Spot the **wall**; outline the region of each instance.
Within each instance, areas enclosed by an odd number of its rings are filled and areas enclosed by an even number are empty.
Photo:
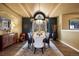
[[[61,36],[61,40],[70,45],[78,49],[79,49],[79,45],[78,47],[79,43],[79,30],[69,30],[69,20],[75,18],[79,18],[79,14],[78,13],[76,14],[72,13],[74,14],[67,14],[62,16],[62,27]]]
[[[79,50],[79,31],[75,31],[71,30],[72,31],[68,30],[62,30],[61,33],[62,34],[61,37],[62,39],[61,40],[66,43],[75,48]]]
[[[69,30],[69,20],[73,18],[77,18],[75,17],[79,18],[79,4],[61,4],[57,7],[59,8],[56,8],[56,9],[52,14],[53,17],[59,17],[58,20],[58,27],[59,31],[58,29],[59,37],[60,41],[62,41],[73,47],[77,49],[79,49],[79,30],[74,30],[76,31],[72,30]]]
[[[11,30],[10,32],[14,32],[20,34],[22,31],[22,26],[21,21],[22,21],[21,17],[13,12],[2,4],[0,4],[0,16],[2,16],[11,20]],[[4,34],[5,33],[7,32],[5,31],[1,31],[0,29],[0,35]],[[13,22],[15,25],[12,24]],[[12,29],[12,27],[13,27],[13,28]]]
[[[64,30],[69,29],[69,20],[76,18],[79,18],[79,14],[78,13],[76,14],[72,13],[74,14],[66,14],[62,16],[62,20],[63,18],[62,23],[62,29],[66,29]]]

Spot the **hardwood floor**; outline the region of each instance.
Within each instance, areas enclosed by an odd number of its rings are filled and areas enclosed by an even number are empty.
[[[18,43],[11,46],[7,48],[0,52],[0,56],[60,56],[61,54],[54,44],[51,42],[51,47],[50,48],[46,47],[45,51],[44,49],[44,54],[41,54],[43,53],[39,50],[35,52],[37,53],[34,54],[32,48],[30,49],[27,48],[27,44],[28,46],[27,42],[22,42],[24,43]]]
[[[54,41],[50,42],[50,48],[46,47],[46,50],[45,50],[43,55],[42,52],[39,50],[34,54],[32,49],[28,49],[27,46],[27,42],[23,42],[15,44],[6,48],[2,51],[0,51],[0,56],[79,56],[79,53],[75,51],[69,47],[58,41]],[[53,42],[53,43],[52,44],[52,42]]]
[[[15,55],[18,50],[25,44],[25,42],[21,42],[10,46],[6,48],[2,51],[0,51],[0,56],[11,56]]]
[[[64,56],[79,56],[79,52],[77,52],[71,48],[65,45],[59,41],[54,41],[53,43],[55,44],[58,49],[62,52]]]

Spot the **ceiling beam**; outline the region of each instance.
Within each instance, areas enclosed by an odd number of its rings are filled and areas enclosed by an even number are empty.
[[[13,12],[19,16],[24,17],[12,9],[7,5],[3,3],[3,5]]]
[[[61,5],[61,3],[57,4],[57,6],[54,9],[52,8],[51,11],[49,12],[49,17],[52,16],[59,7]],[[52,10],[53,10],[53,11]]]
[[[30,17],[29,12],[28,14],[28,10],[27,12],[26,10],[22,4],[20,3],[18,4],[21,8],[26,14],[29,18]]]
[[[48,16],[49,16],[53,10],[53,8],[54,10],[53,5],[48,12],[47,15]]]
[[[31,11],[27,5],[23,6],[25,5],[21,4],[26,11],[31,18],[32,16],[32,15]],[[26,7],[25,8],[25,6],[26,6]]]

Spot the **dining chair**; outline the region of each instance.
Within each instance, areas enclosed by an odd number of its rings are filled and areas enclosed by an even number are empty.
[[[33,35],[34,43],[33,42],[34,50],[34,55],[37,49],[41,49],[42,53],[44,53],[44,41],[43,43],[44,36],[36,33]]]

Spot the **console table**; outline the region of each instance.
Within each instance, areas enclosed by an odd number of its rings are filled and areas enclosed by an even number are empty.
[[[16,43],[18,36],[17,38],[16,33],[7,33],[9,34],[0,35],[0,51],[9,46],[15,43]]]

